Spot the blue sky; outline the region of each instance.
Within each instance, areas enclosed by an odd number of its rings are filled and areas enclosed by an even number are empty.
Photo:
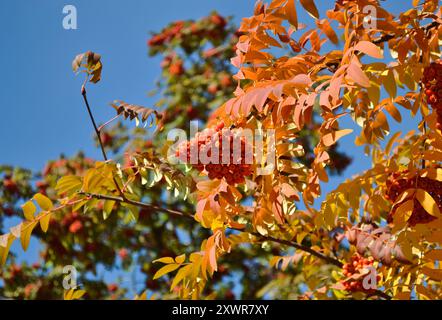
[[[237,23],[244,17],[252,15],[255,0],[170,0],[166,1],[134,0],[121,1],[113,0],[72,0],[68,2],[57,0],[34,1],[28,0],[0,1],[0,37],[2,44],[0,55],[1,76],[0,80],[2,111],[0,118],[0,164],[13,164],[37,170],[41,169],[47,160],[56,158],[62,153],[70,156],[83,149],[88,156],[100,159],[101,155],[91,139],[93,131],[80,95],[81,78],[75,76],[71,69],[71,60],[79,53],[91,50],[101,54],[104,67],[101,83],[89,87],[89,99],[98,122],[103,122],[111,117],[114,110],[107,104],[117,99],[146,106],[152,105],[155,101],[147,95],[160,73],[159,59],[147,57],[146,41],[150,31],[158,30],[171,21],[180,19],[199,18],[215,10],[224,15],[233,15]],[[346,149],[354,160],[343,177],[334,177],[324,191],[332,190],[342,180],[370,166],[370,160],[364,156],[362,147],[353,147],[354,136],[347,136],[341,140],[342,149]],[[77,8],[78,30],[63,30],[62,23],[64,17],[62,10],[65,5],[73,5]],[[411,0],[402,1],[388,0],[385,6],[396,13],[411,7]],[[402,112],[404,123],[392,125],[392,129],[405,132],[414,127],[416,120],[407,120],[406,112]],[[332,0],[318,1],[316,3],[323,18],[326,6],[334,4]],[[302,11],[299,18],[302,22],[310,24],[314,21]],[[36,257],[36,245],[29,248],[30,256]],[[342,124],[355,128],[350,120]]]
[[[90,50],[100,53],[104,64],[103,81],[89,89],[89,98],[98,121],[104,121],[113,115],[113,109],[107,104],[117,99],[148,106],[155,101],[147,96],[160,72],[159,60],[147,56],[146,42],[150,31],[158,30],[172,20],[202,17],[214,9],[225,15],[234,15],[238,18],[252,13],[253,1],[222,0],[202,1],[150,1],[144,0],[116,1],[79,0],[69,1],[18,1],[0,1],[0,12],[2,49],[0,53],[2,105],[2,115],[0,119],[0,163],[19,165],[34,169],[42,168],[46,160],[56,158],[61,153],[71,155],[82,148],[88,155],[99,157],[99,152],[94,148],[91,127],[80,96],[81,77],[75,77],[71,69],[71,62],[76,54]],[[63,6],[71,4],[77,8],[78,30],[63,30]]]

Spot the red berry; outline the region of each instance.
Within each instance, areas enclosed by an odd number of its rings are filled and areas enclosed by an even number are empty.
[[[181,60],[177,60],[177,61],[171,64],[169,68],[169,73],[174,76],[178,76],[183,74],[184,72],[183,62]]]
[[[129,254],[128,250],[124,248],[123,248],[119,250],[118,254],[121,259],[124,260],[128,258]]]
[[[83,229],[83,225],[81,221],[79,220],[75,220],[69,227],[69,232],[74,233],[74,234],[79,232]]]

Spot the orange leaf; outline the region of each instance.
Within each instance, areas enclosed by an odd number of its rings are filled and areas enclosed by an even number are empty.
[[[348,76],[356,83],[363,87],[369,87],[370,85],[370,81],[366,74],[363,71],[359,65],[355,63],[351,63],[348,67],[347,72]]]
[[[378,46],[371,42],[367,41],[360,41],[353,49],[361,52],[374,58],[382,59],[383,55],[381,50]]]
[[[336,141],[343,137],[344,136],[349,134],[354,131],[351,129],[345,129],[337,131],[336,131],[326,134],[322,137],[322,143],[326,146],[328,147],[336,143]]]
[[[318,27],[321,29],[330,40],[332,43],[337,44],[339,41],[337,36],[335,32],[328,21],[329,20],[324,19],[320,21],[318,21],[316,22]]]
[[[402,118],[400,113],[396,107],[393,103],[391,103],[386,106],[386,109],[389,113],[397,122],[401,122]]]
[[[422,269],[422,273],[423,273],[433,280],[440,281],[442,281],[442,270],[436,269],[432,269],[427,267],[423,267]]]
[[[319,18],[319,14],[316,6],[313,0],[300,0],[300,2],[301,4],[308,13],[315,18]]]
[[[298,29],[298,22],[297,13],[296,9],[295,0],[289,0],[287,4],[286,3],[285,11],[287,18],[291,25],[292,25],[296,28],[294,29]]]

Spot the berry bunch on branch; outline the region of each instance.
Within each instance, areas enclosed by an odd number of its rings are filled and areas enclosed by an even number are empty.
[[[434,110],[437,115],[437,129],[442,131],[442,60],[437,60],[439,61],[432,62],[429,66],[424,69],[423,78],[423,82],[425,89],[425,94],[427,97],[427,102]]]
[[[245,182],[245,177],[252,175],[253,151],[249,142],[247,145],[245,137],[237,135],[241,130],[237,130],[223,129],[225,124],[221,123],[214,128],[208,128],[199,133],[192,139],[181,144],[176,152],[179,159],[186,163],[190,163],[196,170],[206,173],[211,180],[216,179],[224,179],[230,185],[240,184]]]
[[[411,226],[428,223],[436,219],[437,217],[429,213],[422,205],[420,199],[428,194],[433,200],[439,211],[442,211],[442,181],[435,180],[427,177],[422,177],[418,175],[409,177],[406,170],[401,172],[396,172],[390,175],[386,183],[386,187],[387,189],[385,197],[395,205],[388,216],[387,222],[393,222],[394,216],[401,205],[408,205],[410,213],[408,219],[408,224]],[[408,190],[414,192],[411,200],[407,200],[408,202],[404,203],[404,199],[399,199]]]
[[[346,291],[353,292],[363,291],[367,293],[372,293],[373,289],[369,287],[364,288],[364,279],[370,271],[374,261],[372,257],[365,258],[358,254],[354,254],[349,262],[345,263],[342,268],[342,273],[346,278],[341,281]]]

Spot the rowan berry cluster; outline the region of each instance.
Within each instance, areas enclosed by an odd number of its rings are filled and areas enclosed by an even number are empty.
[[[223,17],[215,13],[205,19],[198,22],[193,22],[177,21],[168,26],[167,28],[163,29],[161,33],[155,34],[152,38],[148,40],[148,44],[150,47],[157,46],[161,46],[170,42],[175,39],[180,39],[186,36],[207,37],[216,39],[219,38],[224,29],[227,24],[227,20]]]
[[[399,196],[407,189],[414,188],[423,189],[431,195],[437,204],[440,210],[442,210],[442,182],[425,177],[416,176],[416,177],[407,178],[405,175],[407,171],[393,173],[387,180],[386,184],[387,190],[385,198],[393,203],[395,203]],[[408,221],[408,225],[414,226],[417,224],[428,223],[434,220],[436,218],[425,211],[417,199],[414,199],[414,209]],[[389,223],[393,221],[393,217],[398,206],[396,206],[390,213],[387,220]]]
[[[340,281],[345,286],[345,290],[351,292],[364,291],[366,292],[372,290],[370,289],[366,290],[363,286],[363,277],[356,279],[353,277],[358,274],[362,274],[362,270],[372,266],[374,261],[373,257],[365,258],[358,254],[354,254],[349,262],[344,264],[342,268],[342,274],[348,278]]]
[[[205,172],[211,180],[224,178],[229,185],[241,184],[245,182],[245,177],[252,175],[252,164],[247,162],[246,152],[249,152],[244,137],[236,137],[234,131],[229,129],[224,128],[224,124],[222,123],[213,128],[208,128],[199,133],[192,139],[181,144],[175,154],[181,161],[192,164],[194,168],[201,172]],[[197,163],[192,163],[193,161],[191,154],[193,150],[197,150]],[[239,138],[241,151],[237,153],[239,157],[236,157],[235,147]],[[201,154],[205,154],[210,160],[206,163],[202,163],[201,158]],[[212,150],[218,150],[218,155],[217,159],[212,159]],[[223,143],[223,139],[228,139],[229,143]]]
[[[425,93],[427,97],[427,102],[434,110],[437,114],[437,129],[442,130],[442,61],[438,61],[430,64],[424,71],[423,83],[425,87]]]

